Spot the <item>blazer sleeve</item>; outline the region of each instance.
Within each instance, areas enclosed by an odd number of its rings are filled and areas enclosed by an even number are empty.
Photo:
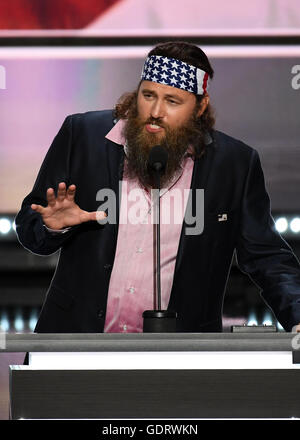
[[[241,270],[249,275],[261,290],[261,294],[266,303],[270,306],[278,320],[286,331],[290,331],[294,325],[300,323],[300,269],[299,262],[290,247],[276,230],[274,221],[270,211],[270,201],[265,186],[264,177],[258,153],[253,149],[251,158],[242,202],[240,228],[236,250],[237,261]]]
[[[70,161],[72,146],[72,117],[68,116],[53,141],[45,157],[32,190],[25,198],[19,211],[15,219],[16,231],[20,243],[27,249],[36,254],[43,255],[49,255],[55,252],[74,234],[78,227],[76,226],[72,227],[66,232],[62,234],[54,234],[50,232],[45,228],[40,214],[31,209],[31,204],[39,204],[43,206],[47,206],[46,191],[50,186],[56,190],[60,181],[64,181],[67,185],[71,184],[70,179]]]

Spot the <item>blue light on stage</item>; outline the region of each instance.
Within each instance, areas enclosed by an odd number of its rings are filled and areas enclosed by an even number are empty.
[[[290,230],[294,233],[299,233],[300,231],[300,218],[298,217],[294,218],[293,218],[290,223]]]
[[[273,325],[273,320],[271,314],[268,312],[266,312],[263,319],[263,325],[267,325],[265,326],[269,325],[267,326]]]
[[[1,316],[0,317],[0,329],[5,332],[9,331],[10,327],[10,323],[6,312],[2,312]]]
[[[283,331],[284,330],[280,323],[278,321],[277,324],[277,328],[279,331]]]
[[[21,311],[18,310],[15,317],[14,322],[14,327],[17,332],[22,332],[24,329],[24,321],[22,316]]]
[[[277,219],[275,223],[276,230],[280,233],[281,233],[285,232],[288,228],[288,222],[286,218],[285,217],[281,217]]]
[[[35,310],[33,310],[30,315],[29,322],[29,328],[31,332],[33,332],[35,328],[37,322],[38,316],[37,311]]]
[[[252,312],[249,316],[248,320],[247,325],[251,326],[258,325],[257,319],[255,314],[253,313]]]
[[[9,233],[12,227],[12,224],[10,220],[6,218],[1,218],[0,221],[0,232],[1,234],[5,234]]]
[[[276,219],[275,222],[275,227],[277,231],[281,234],[283,234],[287,237],[289,237],[297,239],[300,234],[300,217],[296,215],[292,216],[290,215],[286,215],[288,216],[282,216]]]

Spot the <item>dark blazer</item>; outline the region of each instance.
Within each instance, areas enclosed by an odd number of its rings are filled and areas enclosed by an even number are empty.
[[[199,235],[185,235],[185,229],[187,225],[183,222],[169,306],[178,313],[177,330],[183,332],[216,332],[222,330],[222,309],[224,293],[233,255],[235,249],[239,267],[250,276],[260,288],[264,299],[273,310],[281,325],[288,331],[296,324],[300,323],[300,276],[299,263],[288,245],[275,230],[259,158],[256,151],[240,141],[218,131],[212,131],[205,155],[194,162],[191,190],[204,189],[204,232]],[[112,111],[103,111],[72,115],[67,117],[47,153],[31,193],[24,200],[21,209],[16,218],[16,228],[19,240],[25,248],[37,254],[48,255],[60,249],[59,261],[36,327],[36,332],[102,332],[104,326],[109,282],[115,254],[119,224],[101,225],[94,221],[73,227],[65,234],[55,235],[48,232],[43,225],[41,216],[30,208],[32,202],[46,206],[46,191],[48,187],[56,187],[61,180],[77,186],[76,201],[81,208],[88,211],[95,211],[99,206],[95,195],[100,188],[112,188],[118,197],[124,157],[124,148],[104,138],[113,125]],[[218,221],[218,215],[227,213],[227,221]]]

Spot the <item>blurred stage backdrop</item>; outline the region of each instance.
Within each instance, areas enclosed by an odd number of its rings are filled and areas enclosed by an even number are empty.
[[[254,0],[250,2],[234,0],[223,1],[185,0],[84,0],[0,0],[0,267],[0,329],[7,331],[32,331],[55,268],[57,254],[47,257],[36,256],[24,250],[19,244],[15,235],[13,221],[23,199],[31,189],[42,161],[55,135],[67,114],[112,108],[117,100],[124,92],[133,90],[138,83],[145,55],[157,42],[182,39],[199,45],[208,54],[216,74],[209,90],[217,119],[216,128],[242,140],[259,151],[264,169],[267,186],[272,200],[272,212],[278,228],[299,257],[300,219],[299,175],[300,152],[300,11],[297,0]],[[230,325],[248,323],[274,323],[280,332],[282,329],[260,297],[258,288],[233,264],[224,305],[224,331],[230,331]]]

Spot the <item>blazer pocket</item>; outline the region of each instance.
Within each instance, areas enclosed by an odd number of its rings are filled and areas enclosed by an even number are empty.
[[[53,302],[60,307],[65,310],[69,310],[72,306],[75,300],[75,298],[71,295],[59,287],[55,285],[52,285],[48,295],[48,301],[49,301]]]

